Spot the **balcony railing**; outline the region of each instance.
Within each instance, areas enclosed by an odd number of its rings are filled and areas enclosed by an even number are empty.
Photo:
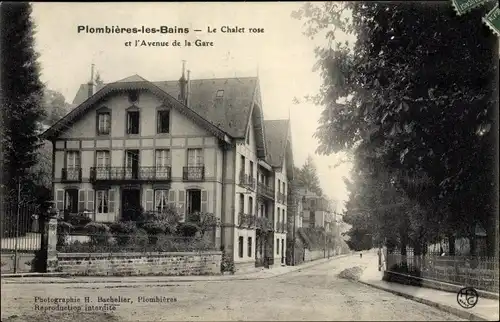
[[[165,181],[171,179],[171,168],[167,166],[165,167],[153,167],[140,167],[136,169],[128,167],[92,167],[90,170],[90,177],[91,181],[119,181],[123,180],[128,181]]]
[[[255,216],[251,214],[247,214],[240,212],[238,215],[238,226],[241,228],[251,228],[255,227],[256,219],[256,217]]]
[[[63,182],[81,182],[82,178],[82,168],[62,168],[62,174],[61,178]]]
[[[274,229],[272,220],[266,217],[260,216],[261,217],[256,217],[256,227],[258,230],[265,231],[273,231]]]
[[[250,189],[255,190],[256,188],[256,180],[253,176],[240,172],[240,185],[241,185]]]
[[[186,166],[188,167],[183,167],[183,180],[186,181],[203,181],[205,178],[205,167],[203,166]]]
[[[286,204],[287,199],[285,194],[284,194],[280,192],[278,192],[277,197],[278,203],[285,204]]]
[[[258,183],[257,188],[258,195],[259,194],[274,200],[274,190],[272,186],[269,186],[263,183]]]

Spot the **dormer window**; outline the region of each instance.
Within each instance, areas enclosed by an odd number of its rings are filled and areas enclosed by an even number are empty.
[[[105,109],[97,112],[97,134],[100,135],[108,135],[110,134],[111,122],[111,114],[109,110]]]
[[[127,112],[127,134],[139,134],[140,113],[140,112],[136,110],[132,110]]]
[[[224,90],[218,90],[216,94],[216,98],[222,98],[224,94]]]

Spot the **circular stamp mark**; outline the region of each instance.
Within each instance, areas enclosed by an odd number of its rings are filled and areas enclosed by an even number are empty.
[[[458,291],[457,296],[457,301],[460,306],[464,308],[469,309],[473,308],[477,304],[479,299],[479,295],[475,289],[471,287],[465,287]]]

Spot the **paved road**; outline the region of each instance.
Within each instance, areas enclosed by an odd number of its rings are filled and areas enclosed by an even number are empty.
[[[131,284],[3,284],[1,292],[2,306],[2,322],[11,315],[28,316],[47,321],[63,320],[70,321],[83,320],[84,315],[77,319],[72,314],[52,313],[42,316],[40,311],[35,311],[34,297],[75,297],[81,300],[80,304],[71,304],[84,308],[84,298],[89,297],[92,301],[91,305],[104,305],[97,302],[97,296],[130,298],[133,303],[120,305],[107,317],[100,313],[89,314],[85,320],[94,321],[172,321],[229,320],[233,321],[250,320],[344,320],[354,321],[359,320],[458,321],[456,317],[419,303],[351,281],[338,278],[337,274],[343,269],[359,265],[366,265],[368,260],[352,256],[337,259],[331,262],[269,279],[244,281],[183,282],[145,285]],[[158,296],[177,300],[173,302],[156,303],[140,301],[139,297],[154,298]],[[17,317],[10,321],[17,321],[29,320]],[[45,303],[38,303],[40,309]]]

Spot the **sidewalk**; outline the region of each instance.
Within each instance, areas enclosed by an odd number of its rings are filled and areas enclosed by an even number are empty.
[[[499,321],[499,301],[480,297],[476,306],[470,309],[462,308],[457,302],[457,294],[449,292],[441,291],[429,288],[405,285],[383,281],[383,270],[378,272],[378,258],[376,258],[365,270],[359,280],[360,283],[379,289],[425,304],[456,315],[464,319],[478,321]]]
[[[216,275],[194,276],[129,276],[125,277],[111,276],[66,276],[43,275],[39,276],[22,276],[2,275],[1,282],[7,284],[56,284],[79,283],[154,283],[177,282],[215,281],[244,280],[264,279],[282,275],[329,262],[329,261],[348,256],[352,254],[345,254],[317,260],[309,262],[296,266],[284,266],[267,269],[263,268],[257,271],[231,275]]]

